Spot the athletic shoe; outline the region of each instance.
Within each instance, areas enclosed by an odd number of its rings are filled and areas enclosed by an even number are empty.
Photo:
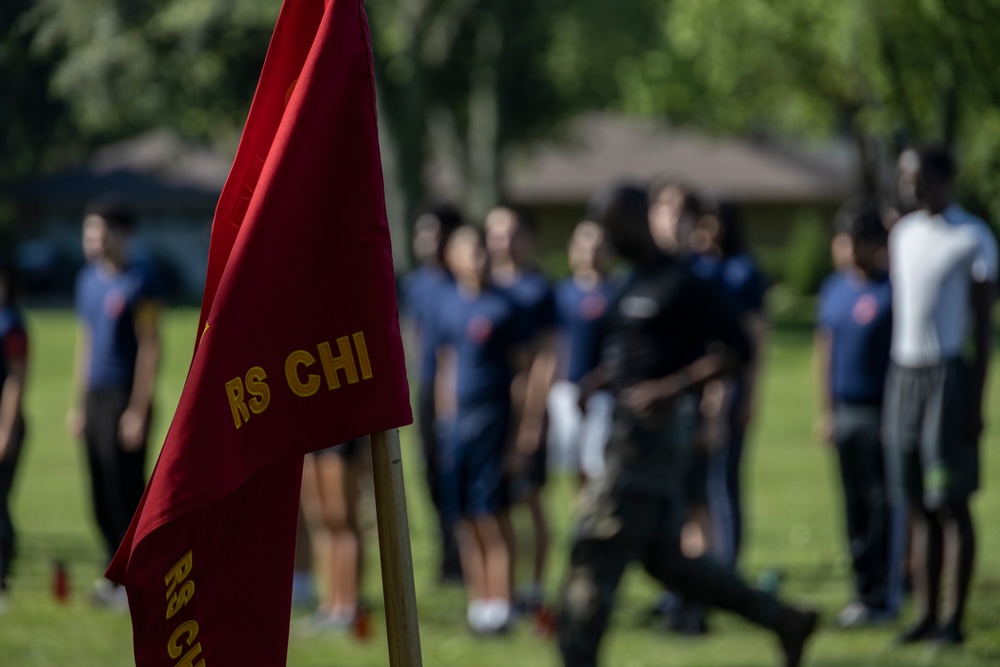
[[[806,644],[811,635],[815,632],[818,622],[818,613],[812,610],[801,610],[786,606],[782,613],[776,629],[785,660],[784,667],[799,667]]]
[[[854,629],[866,627],[873,627],[886,624],[894,619],[894,614],[886,610],[875,608],[855,600],[842,609],[837,618],[837,624],[842,629]]]
[[[128,611],[128,600],[126,591],[124,587],[104,579],[99,579],[95,581],[90,597],[90,600],[93,605],[117,611]]]
[[[953,622],[949,622],[937,629],[931,640],[938,644],[949,646],[957,646],[963,644],[965,640],[964,634],[958,624]]]
[[[320,608],[313,612],[308,618],[308,623],[314,634],[327,633],[336,634],[345,633],[353,628],[356,614],[355,610],[331,610]]]
[[[938,633],[938,627],[935,619],[925,617],[917,622],[902,633],[896,638],[896,643],[900,645],[906,645],[928,640],[933,639]]]

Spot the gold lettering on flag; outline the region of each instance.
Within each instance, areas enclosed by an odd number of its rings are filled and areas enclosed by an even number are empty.
[[[341,375],[348,386],[374,377],[363,330],[335,339],[338,353],[335,357],[330,342],[324,341],[316,345],[316,354],[304,349],[295,350],[287,355],[283,369],[287,387],[296,397],[307,398],[319,393],[324,377],[329,391],[341,389]],[[250,420],[252,415],[262,415],[270,405],[272,393],[267,381],[268,375],[262,366],[253,366],[243,377],[238,376],[225,383],[225,389],[235,428],[239,429]],[[308,370],[319,362],[323,375]]]
[[[188,604],[193,597],[195,590],[195,582],[190,576],[193,570],[193,552],[189,550],[168,572],[164,578],[166,590],[166,619],[169,620]],[[174,667],[206,667],[206,660],[197,658],[202,654],[201,642],[194,643],[199,633],[199,625],[194,619],[188,619],[179,624],[172,633],[167,645],[168,656],[173,660],[179,660]]]

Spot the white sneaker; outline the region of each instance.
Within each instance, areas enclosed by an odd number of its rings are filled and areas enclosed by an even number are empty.
[[[484,619],[487,633],[500,633],[506,631],[512,620],[511,605],[509,601],[504,599],[494,599],[488,601],[485,606]]]
[[[106,608],[117,611],[128,611],[128,600],[126,590],[124,587],[102,578],[95,581],[90,598],[92,603],[97,606]]]
[[[859,601],[850,602],[837,616],[838,626],[842,629],[850,629],[883,625],[892,621],[894,617],[890,612],[874,609]]]
[[[467,609],[467,622],[471,630],[476,633],[488,632],[488,611],[489,601],[478,599],[474,599],[469,601]]]

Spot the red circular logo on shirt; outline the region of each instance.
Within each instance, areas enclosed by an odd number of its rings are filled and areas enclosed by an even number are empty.
[[[125,295],[119,289],[113,289],[106,294],[104,305],[105,312],[108,317],[112,319],[118,319],[125,309],[126,303]]]
[[[878,313],[878,304],[876,299],[873,295],[867,294],[860,297],[856,302],[852,311],[852,317],[855,323],[862,326],[870,324],[876,317]]]
[[[580,301],[579,313],[582,319],[589,321],[595,320],[601,317],[604,313],[606,309],[606,300],[604,296],[600,294],[591,294],[586,296]]]
[[[467,329],[467,335],[471,341],[477,344],[483,344],[489,339],[493,326],[491,321],[486,317],[482,315],[475,315],[469,322]]]

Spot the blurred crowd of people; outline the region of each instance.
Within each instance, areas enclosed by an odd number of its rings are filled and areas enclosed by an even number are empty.
[[[818,615],[746,584],[739,574],[745,507],[741,479],[747,432],[755,414],[768,328],[765,299],[769,284],[748,248],[737,204],[704,196],[673,180],[648,184],[617,183],[594,194],[586,217],[572,230],[566,247],[570,275],[554,283],[540,268],[534,253],[535,223],[527,211],[500,205],[476,225],[451,205],[428,206],[415,221],[412,238],[417,267],[400,280],[401,311],[413,331],[408,352],[415,368],[418,430],[440,546],[439,579],[465,586],[467,628],[479,635],[501,635],[523,616],[556,629],[565,665],[595,665],[621,574],[635,560],[664,588],[654,613],[674,632],[705,634],[710,608],[728,609],[775,633],[786,665],[797,665]],[[906,150],[899,158],[895,194],[887,201],[852,200],[836,215],[831,250],[837,271],[823,284],[818,303],[815,348],[820,371],[822,439],[836,448],[841,474],[847,544],[854,574],[851,598],[836,620],[845,629],[896,620],[906,591],[912,587],[918,616],[898,640],[960,643],[975,554],[975,531],[968,501],[979,485],[978,453],[998,266],[996,241],[986,224],[951,201],[955,164],[947,150],[932,147]],[[86,448],[94,515],[110,561],[142,496],[159,345],[158,322],[162,298],[153,268],[129,260],[127,247],[135,216],[122,202],[104,198],[88,208],[82,226],[87,264],[77,281],[78,342],[68,429]],[[310,626],[321,631],[355,628],[366,618],[360,593],[364,541],[357,510],[369,461],[366,438],[313,452],[304,463],[295,599],[320,598]],[[10,271],[0,271],[0,603],[5,599],[15,540],[8,500],[25,433],[22,399],[27,372],[28,340]],[[545,590],[551,539],[545,500],[548,473],[568,469],[579,478],[579,515],[562,592]],[[93,591],[94,602],[125,608],[124,590],[102,580]],[[531,527],[529,549],[517,540],[512,514],[522,511]],[[942,585],[950,587],[947,608],[939,612]],[[531,561],[527,575],[516,571],[522,561]],[[316,597],[313,575],[326,586]]]

